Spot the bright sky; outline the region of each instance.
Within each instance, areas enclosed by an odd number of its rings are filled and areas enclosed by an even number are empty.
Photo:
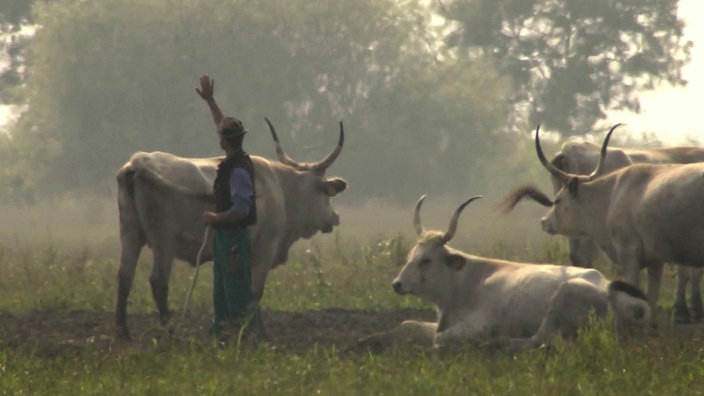
[[[691,61],[683,70],[683,78],[689,82],[684,88],[662,87],[654,91],[649,91],[640,95],[641,109],[640,114],[621,112],[610,112],[608,120],[610,124],[621,122],[629,129],[635,132],[653,132],[661,140],[667,144],[687,144],[688,137],[704,143],[704,114],[698,114],[704,111],[704,22],[704,0],[680,0],[679,14],[686,22],[685,37],[694,44],[691,50]]]

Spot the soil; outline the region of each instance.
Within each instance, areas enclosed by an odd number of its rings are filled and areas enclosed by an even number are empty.
[[[53,312],[24,313],[16,315],[0,312],[0,350],[10,349],[45,357],[78,355],[90,351],[113,354],[128,353],[152,347],[157,343],[179,341],[190,342],[195,339],[207,345],[213,340],[208,331],[210,320],[210,313],[191,313],[183,321],[178,313],[166,327],[161,325],[156,314],[130,314],[128,318],[131,340],[125,340],[115,335],[114,314],[107,312],[95,312],[81,311]],[[378,332],[390,330],[406,319],[435,320],[435,313],[431,310],[404,310],[384,312],[327,309],[317,311],[295,312],[261,312],[267,341],[278,350],[304,353],[316,347],[333,348],[344,350],[354,348],[359,338]]]
[[[178,313],[167,326],[160,325],[156,314],[132,314],[128,316],[131,340],[125,340],[116,336],[113,312],[52,311],[48,312],[33,312],[14,315],[0,312],[0,350],[13,350],[41,357],[81,356],[87,352],[95,352],[104,357],[137,352],[159,345],[171,345],[175,342],[191,343],[195,340],[202,345],[212,345],[213,339],[208,332],[210,313],[190,313],[183,321]],[[357,340],[365,336],[389,330],[408,319],[435,321],[435,312],[430,310],[366,311],[339,309],[327,309],[316,311],[294,312],[263,312],[262,317],[266,333],[266,340],[275,350],[299,353],[305,353],[319,347],[348,351],[358,349]],[[704,325],[694,324],[667,326],[658,333],[665,336],[674,336],[680,339],[704,339]],[[661,323],[668,323],[669,312],[662,312],[663,316]]]

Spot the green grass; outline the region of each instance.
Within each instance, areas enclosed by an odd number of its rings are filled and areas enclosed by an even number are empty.
[[[617,342],[610,328],[599,322],[581,332],[578,342],[558,342],[553,346],[516,355],[467,347],[456,351],[436,353],[402,345],[380,353],[344,351],[317,347],[303,353],[284,352],[269,344],[223,348],[209,342],[192,339],[155,339],[149,347],[124,351],[88,347],[73,353],[50,355],[14,348],[0,349],[0,395],[138,394],[155,395],[191,394],[204,395],[429,395],[623,395],[704,394],[704,349],[699,338],[688,339],[665,335]],[[413,241],[404,235],[391,233],[373,238],[346,238],[341,232],[296,243],[287,264],[270,272],[263,304],[265,310],[301,311],[335,307],[368,310],[386,310],[429,307],[415,298],[395,296],[390,285]],[[0,245],[0,312],[16,314],[33,311],[85,310],[111,313],[114,309],[117,256],[115,247],[96,244],[33,243],[32,247],[7,237]],[[546,243],[487,243],[482,246],[461,246],[477,254],[529,261],[567,263],[567,249],[563,239],[552,238]],[[150,252],[144,250],[129,303],[130,313],[155,311],[148,284]],[[180,310],[194,270],[177,261],[172,275],[170,304],[173,310]],[[202,269],[191,306],[193,310],[210,311],[209,281],[211,276],[209,265]],[[666,275],[661,306],[671,305],[673,278]],[[610,265],[602,259],[599,268],[611,274]]]
[[[701,394],[704,387],[704,367],[701,363],[702,352],[683,341],[665,340],[658,342],[619,344],[606,328],[596,326],[583,332],[578,342],[558,343],[550,349],[544,348],[513,356],[503,353],[466,349],[446,354],[397,349],[376,355],[368,353],[345,354],[335,350],[312,350],[302,354],[281,353],[265,346],[245,351],[186,342],[155,346],[138,354],[121,355],[107,360],[91,355],[69,358],[44,359],[7,351],[0,353],[0,376],[3,394],[138,394],[159,395],[188,394],[216,395],[227,394],[260,395],[421,395],[432,394],[455,395],[572,395]]]

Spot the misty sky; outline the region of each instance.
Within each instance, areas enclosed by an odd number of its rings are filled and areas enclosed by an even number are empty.
[[[644,93],[640,96],[641,104],[641,113],[610,112],[608,120],[610,124],[621,122],[626,124],[630,130],[638,132],[654,132],[659,139],[668,144],[679,144],[686,143],[687,136],[704,142],[704,118],[700,113],[704,108],[704,23],[704,0],[680,0],[679,15],[686,21],[685,37],[694,43],[691,62],[683,70],[683,77],[690,83],[684,88],[663,87],[657,90]]]

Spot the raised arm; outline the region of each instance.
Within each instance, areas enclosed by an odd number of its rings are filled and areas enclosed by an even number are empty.
[[[221,110],[217,104],[214,98],[214,79],[211,79],[208,75],[204,75],[200,77],[200,88],[195,88],[196,92],[202,99],[206,101],[211,112],[216,128],[217,129],[220,123],[224,116]]]

